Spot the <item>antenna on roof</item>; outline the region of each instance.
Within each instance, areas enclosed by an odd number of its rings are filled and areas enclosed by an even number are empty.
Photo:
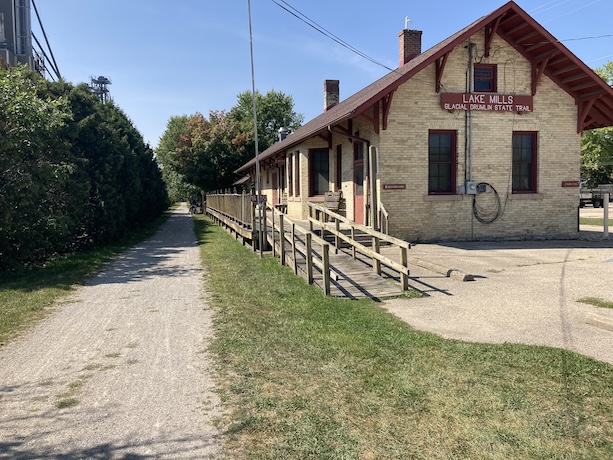
[[[406,16],[405,19],[405,30],[409,30],[409,25],[412,21],[410,20],[408,16]]]

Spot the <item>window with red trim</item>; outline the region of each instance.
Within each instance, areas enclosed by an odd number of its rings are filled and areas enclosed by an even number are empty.
[[[512,178],[512,193],[537,193],[537,132],[514,132],[512,142],[513,155]]]
[[[329,149],[313,149],[309,151],[309,174],[310,182],[309,184],[310,196],[323,195],[329,191]]]
[[[456,131],[435,131],[433,130],[429,132],[429,150],[428,155],[429,163],[428,194],[456,194]]]
[[[474,64],[474,92],[497,92],[497,71],[496,64]]]

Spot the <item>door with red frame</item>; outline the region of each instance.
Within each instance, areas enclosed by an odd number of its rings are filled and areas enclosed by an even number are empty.
[[[364,144],[360,142],[355,142],[354,145],[354,215],[354,221],[359,224],[364,224]]]

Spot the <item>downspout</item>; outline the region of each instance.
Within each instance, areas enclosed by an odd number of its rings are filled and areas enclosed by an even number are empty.
[[[364,169],[367,173],[370,169],[370,165],[368,160],[371,144],[369,140],[364,138],[361,138],[352,134],[348,134],[344,132],[338,131],[332,129],[330,124],[327,128],[329,133],[336,134],[366,143],[365,158],[366,156],[365,167]],[[368,187],[364,188],[370,192],[366,194],[367,199],[365,204],[366,208],[371,210],[371,216],[376,216],[376,203],[372,204],[372,209],[369,201],[372,193],[371,189],[372,187],[374,191],[374,178],[369,178],[369,176],[366,176],[366,180],[368,181]],[[370,222],[374,229],[375,227],[374,222]]]
[[[472,143],[473,131],[473,118],[472,111],[468,109],[468,119],[469,123],[468,130],[468,180],[471,181],[473,180],[472,167],[473,147]],[[469,71],[469,93],[474,93],[474,86],[473,61],[473,49],[475,45],[471,42],[469,45],[469,61],[468,65]]]
[[[468,110],[468,181],[472,182],[473,178],[472,164],[473,156],[473,145],[472,141],[473,135],[473,115],[471,110]],[[474,83],[473,60],[473,50],[475,45],[473,43],[469,43],[469,55],[468,70],[469,74],[468,83],[469,87],[468,90],[469,94],[474,92]],[[476,195],[472,195],[471,218],[471,239],[474,239],[474,214],[473,210],[475,205]]]

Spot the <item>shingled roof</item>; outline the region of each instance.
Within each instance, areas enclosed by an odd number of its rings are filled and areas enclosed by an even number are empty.
[[[496,33],[514,48],[532,64],[532,92],[536,93],[540,79],[545,75],[574,98],[578,106],[578,132],[589,129],[613,126],[613,89],[601,78],[512,0],[488,15],[479,19],[408,62],[307,123],[281,141],[276,143],[259,155],[260,162],[279,154],[315,136],[344,121],[362,114],[426,67],[435,63],[440,70],[436,75],[443,75],[446,56],[460,44],[484,28],[486,55],[493,37]],[[255,166],[255,158],[241,167],[236,172],[246,172]],[[433,88],[438,84],[433,80]]]

